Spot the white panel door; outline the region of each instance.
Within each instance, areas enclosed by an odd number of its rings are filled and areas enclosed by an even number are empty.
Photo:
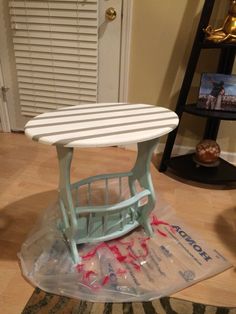
[[[120,62],[121,40],[121,28],[122,6],[122,0],[113,0],[101,1],[99,0],[99,31],[98,35],[99,41],[99,61],[98,65],[99,69],[98,92],[98,102],[117,102],[119,97],[119,84]],[[110,8],[114,8],[116,12],[116,18],[110,22],[105,16],[105,12]]]
[[[123,0],[99,0],[98,15],[98,64],[97,97],[96,101],[103,102],[119,101],[119,83],[121,40],[122,1]],[[4,15],[4,19],[0,18],[1,29],[5,29],[6,31],[0,39],[0,50],[2,59],[4,64],[3,71],[7,72],[6,75],[9,89],[8,94],[8,106],[11,124],[11,128],[18,130],[23,129],[24,125],[30,117],[22,115],[19,98],[19,82],[16,83],[16,71],[14,68],[13,51],[13,45],[11,45],[11,40],[12,34],[9,14],[9,21],[6,22],[7,11],[6,7],[6,3],[4,0],[0,0],[0,15]],[[116,12],[116,18],[113,20],[109,20],[105,15],[107,9],[114,8]],[[19,69],[29,68],[29,65],[25,65],[24,58],[24,54],[21,53],[20,60],[22,64]],[[20,4],[24,5],[28,0],[15,0]],[[42,1],[34,0],[36,6],[35,10],[37,10],[37,5]],[[52,92],[49,87],[47,93],[50,97]],[[29,86],[30,82],[24,82],[23,86]],[[56,3],[66,3],[66,0],[61,0]],[[87,3],[87,1],[78,0],[78,3]],[[26,95],[26,98],[32,99],[32,95]],[[37,89],[37,95],[43,92]],[[14,1],[8,1],[10,2],[14,5]],[[66,86],[64,89],[66,96]],[[73,95],[76,101],[77,97]],[[76,92],[74,88],[72,92]],[[56,11],[51,13],[56,14]],[[91,22],[94,23],[94,22],[91,18]],[[20,18],[21,11],[18,18]]]

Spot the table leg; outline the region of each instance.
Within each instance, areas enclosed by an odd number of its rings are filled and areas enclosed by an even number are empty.
[[[77,227],[77,221],[71,192],[70,173],[71,163],[73,155],[73,148],[69,148],[61,146],[57,146],[57,152],[59,164],[59,203],[62,215],[63,222],[62,231],[65,234],[71,250],[72,257],[75,263],[80,263],[80,258],[77,249],[76,243],[74,237]]]
[[[154,233],[150,224],[150,220],[149,216],[151,212],[154,208],[156,200],[155,193],[153,186],[150,170],[150,165],[153,152],[158,142],[158,139],[154,139],[144,142],[138,143],[138,152],[136,161],[134,167],[132,171],[133,175],[129,177],[129,184],[132,196],[137,193],[135,185],[137,180],[139,184],[142,188],[149,190],[151,194],[148,197],[148,202],[144,205],[140,214],[139,222],[143,227],[148,235],[150,236]]]

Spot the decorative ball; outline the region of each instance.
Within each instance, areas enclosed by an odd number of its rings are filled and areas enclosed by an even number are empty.
[[[196,158],[199,162],[207,164],[215,163],[218,159],[220,154],[220,148],[216,141],[208,139],[205,139],[198,143],[196,147]]]

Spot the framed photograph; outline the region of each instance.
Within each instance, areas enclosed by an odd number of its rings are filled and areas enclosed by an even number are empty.
[[[229,75],[214,73],[203,73],[201,77],[201,81],[198,100],[196,107],[208,110],[213,110],[232,111],[236,112],[236,75]]]

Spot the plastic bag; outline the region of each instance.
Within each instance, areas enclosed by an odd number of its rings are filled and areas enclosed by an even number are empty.
[[[83,261],[79,264],[75,265],[72,261],[66,242],[57,227],[57,221],[60,216],[57,204],[48,209],[40,222],[24,243],[19,254],[24,276],[35,285],[48,292],[96,302],[119,302],[146,301],[169,295],[195,283],[223,271],[232,265],[216,250],[210,247],[193,231],[177,218],[172,208],[163,202],[159,201],[155,209],[150,216],[151,224],[155,235],[151,238],[146,235],[143,229],[139,227],[129,235],[104,243],[78,245],[78,249]],[[103,197],[102,190],[98,187],[94,201],[99,203]],[[113,195],[116,195],[116,184],[111,185]]]

